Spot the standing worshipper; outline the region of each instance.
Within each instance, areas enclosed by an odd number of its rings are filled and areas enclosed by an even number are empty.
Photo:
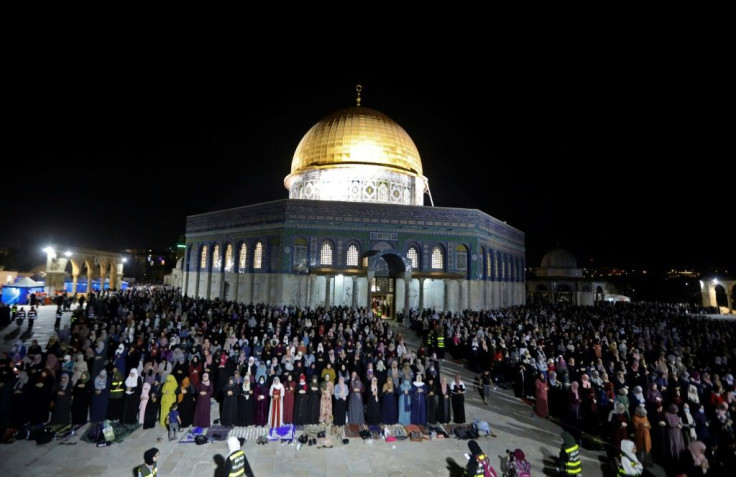
[[[666,459],[672,466],[673,471],[679,461],[681,452],[686,448],[684,442],[682,432],[682,423],[678,414],[678,406],[670,403],[664,415],[664,419],[668,444],[666,450]]]
[[[76,426],[80,426],[88,422],[89,410],[92,387],[90,384],[90,377],[89,372],[84,371],[73,388],[73,397],[71,409],[72,420],[72,424]]]
[[[237,426],[250,426],[254,424],[255,415],[254,412],[254,390],[250,378],[250,374],[247,373],[241,387],[241,391],[238,396],[238,403]]]
[[[296,392],[294,408],[294,416],[293,423],[298,426],[307,424],[308,416],[308,406],[309,398],[307,393],[308,391],[308,387],[305,374],[303,373],[299,375],[299,381],[296,387]]]
[[[439,398],[438,393],[439,388],[438,388],[436,379],[431,373],[428,377],[427,386],[427,422],[431,424],[437,423]]]
[[[347,401],[349,394],[349,386],[345,383],[345,379],[341,374],[338,378],[338,382],[333,391],[334,395],[333,417],[334,425],[337,426],[342,426],[346,424],[347,410]]]
[[[19,374],[17,379],[13,386],[13,392],[11,398],[11,404],[13,412],[11,418],[11,425],[16,428],[23,426],[30,419],[31,391],[32,386],[27,371],[23,370]]]
[[[254,392],[255,400],[255,425],[261,427],[267,425],[268,421],[268,390],[266,386],[265,376],[260,376],[255,386]]]
[[[318,375],[314,374],[311,378],[307,393],[308,397],[307,424],[318,424],[320,415],[321,391],[318,381]]]
[[[109,384],[106,370],[102,369],[95,379],[94,384],[93,394],[91,395],[90,420],[92,423],[101,422],[106,419],[109,397]]]
[[[211,407],[211,398],[214,386],[211,380],[208,372],[202,372],[201,379],[197,387],[197,396],[194,415],[193,424],[196,427],[209,428],[211,423],[210,415]]]
[[[162,428],[166,428],[169,410],[172,404],[176,402],[177,398],[177,393],[176,393],[178,385],[174,376],[170,374],[166,377],[166,381],[161,389],[161,397],[160,402],[161,410],[159,419]]]
[[[188,428],[192,423],[196,398],[196,391],[193,386],[191,386],[190,381],[188,377],[183,377],[181,381],[180,390],[177,396],[178,408],[181,419],[181,425],[182,429]]]
[[[152,390],[149,393],[149,398],[148,402],[146,406],[143,425],[143,429],[147,429],[154,428],[159,418],[160,410],[160,405],[159,394],[158,394]]]
[[[609,413],[608,420],[610,428],[610,440],[611,446],[615,449],[619,449],[622,440],[627,438],[628,434],[628,421],[626,413],[626,405],[620,402],[616,402],[614,405],[614,409]]]
[[[412,384],[412,394],[411,417],[411,423],[426,426],[427,422],[427,389],[426,384],[422,381],[422,377],[421,373],[417,373],[415,378],[416,380]]]
[[[220,417],[222,425],[228,427],[234,426],[236,424],[238,403],[238,393],[239,387],[234,376],[230,376],[227,381],[222,391],[223,396],[222,400]]]
[[[71,411],[72,389],[70,382],[70,376],[64,372],[61,377],[60,383],[54,393],[54,404],[51,415],[51,420],[48,424],[53,426],[56,425],[63,426],[71,424]]]
[[[535,385],[535,409],[537,416],[544,418],[549,418],[548,395],[548,384],[543,373],[539,373]]]
[[[350,384],[350,393],[348,409],[348,422],[352,424],[364,424],[365,422],[363,405],[364,405],[362,396],[365,389],[365,387],[356,371],[353,371]]]
[[[381,402],[381,417],[380,422],[387,425],[392,425],[398,423],[398,415],[396,391],[393,384],[393,379],[388,378],[383,384]]]
[[[411,383],[409,378],[404,377],[399,390],[398,405],[398,423],[405,426],[411,424],[411,416],[412,394],[411,396],[412,388]]]
[[[324,379],[321,385],[320,417],[320,423],[329,424],[333,423],[333,407],[332,402],[334,390],[334,385],[332,379],[332,374],[324,374]],[[327,362],[328,366],[331,363]]]
[[[452,406],[451,404],[452,388],[448,384],[445,376],[440,376],[440,384],[438,388],[437,422],[444,424],[451,422],[452,411],[451,413]]]
[[[651,437],[650,433],[651,425],[648,419],[646,409],[644,405],[638,405],[634,412],[634,416],[632,420],[634,429],[634,441],[638,450],[642,455],[640,461],[646,462],[650,454],[652,447]]]
[[[119,371],[117,366],[113,364],[112,375],[109,385],[109,400],[107,410],[107,418],[112,421],[119,422],[122,412],[123,397],[125,388],[124,383],[125,379]]]
[[[684,471],[685,475],[695,477],[701,477],[709,475],[709,471],[710,465],[706,455],[706,445],[700,441],[693,441],[688,445],[687,449],[682,451],[681,456],[681,465],[679,470]],[[723,470],[727,472],[731,472],[734,470],[731,466],[731,471]],[[723,475],[728,475],[724,473]]]
[[[284,395],[283,404],[284,408],[283,413],[284,424],[292,424],[294,421],[294,411],[296,387],[296,383],[293,379],[293,374],[289,372],[286,379],[286,383],[284,383]]]
[[[125,389],[123,399],[122,410],[120,422],[123,424],[133,424],[137,423],[138,411],[140,403],[140,394],[142,390],[142,379],[138,376],[138,372],[136,368],[130,370],[128,377],[125,379]]]
[[[144,424],[146,409],[148,403],[150,398],[150,394],[151,386],[149,382],[144,382],[142,386],[142,392],[141,390],[139,409],[138,418],[138,422],[142,425]]]
[[[35,374],[33,386],[30,389],[30,403],[29,414],[31,424],[45,424],[49,418],[49,412],[54,384],[51,374],[48,369],[43,369]]]
[[[466,388],[461,378],[460,374],[457,374],[452,385],[452,393],[451,397],[452,405],[452,413],[454,417],[453,422],[459,424],[465,423],[466,419],[465,414],[465,400],[464,396],[466,391]]]
[[[274,377],[273,382],[269,389],[270,405],[268,415],[268,426],[271,428],[277,428],[283,426],[283,407],[284,387],[281,383],[279,377]]]
[[[365,420],[367,424],[379,424],[381,417],[381,407],[380,400],[381,396],[378,387],[378,379],[375,375],[371,381],[370,388],[367,397]]]

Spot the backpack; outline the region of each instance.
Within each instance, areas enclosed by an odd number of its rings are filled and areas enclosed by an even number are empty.
[[[513,469],[514,467],[516,477],[531,477],[530,470],[530,465],[526,459],[522,461],[513,460]]]
[[[489,459],[483,454],[475,457],[478,463],[484,470],[484,477],[497,477],[495,470],[491,467]],[[484,458],[482,459],[478,458],[482,455]]]
[[[462,426],[457,426],[459,427],[455,427],[453,432],[458,439],[468,439],[468,432],[466,427]]]
[[[474,419],[473,426],[476,432],[480,436],[489,436],[491,433],[490,427],[488,422],[484,420]]]
[[[103,429],[104,425],[101,421],[90,426],[88,431],[87,436],[90,442],[95,443],[100,442],[98,441],[104,440]]]

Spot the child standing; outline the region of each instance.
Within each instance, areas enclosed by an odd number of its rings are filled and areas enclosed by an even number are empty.
[[[175,440],[178,431],[181,424],[181,419],[178,410],[178,406],[175,402],[172,406],[168,414],[169,437],[169,441]]]

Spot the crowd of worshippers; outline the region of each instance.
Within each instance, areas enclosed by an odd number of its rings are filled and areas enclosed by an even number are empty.
[[[733,419],[736,414],[736,399],[733,376],[736,365],[736,320],[711,319],[698,314],[702,308],[658,303],[617,303],[593,307],[538,305],[482,312],[444,313],[429,310],[411,317],[411,327],[422,336],[424,348],[420,353],[449,352],[453,359],[463,359],[480,370],[484,396],[490,386],[509,385],[516,396],[531,403],[537,416],[556,418],[581,444],[583,436],[595,436],[607,443],[607,450],[619,450],[622,440],[634,440],[641,460],[656,461],[672,472],[687,466],[692,454],[689,444],[705,449],[703,458],[710,460],[711,475],[718,475],[714,469],[733,469],[735,446]]]
[[[449,379],[440,374],[441,360],[431,356],[419,357],[407,348],[403,336],[369,310],[340,308],[310,310],[293,307],[276,307],[187,298],[176,292],[162,289],[137,289],[105,294],[91,299],[83,310],[77,309],[73,324],[62,327],[43,348],[34,340],[28,348],[19,340],[0,361],[0,425],[17,429],[25,425],[75,425],[108,420],[125,424],[140,424],[145,429],[176,423],[184,430],[189,426],[210,427],[216,416],[223,426],[269,426],[321,424],[416,424],[465,422],[465,385],[459,375]],[[216,404],[219,408],[217,417],[211,410]]]

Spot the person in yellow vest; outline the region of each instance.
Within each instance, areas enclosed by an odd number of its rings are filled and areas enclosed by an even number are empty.
[[[470,440],[468,443],[468,447],[471,453],[470,455],[465,455],[469,458],[465,468],[464,476],[471,477],[497,477],[497,474],[495,470],[490,464],[489,458],[481,449],[478,443],[474,440]]]
[[[579,452],[579,447],[573,435],[566,431],[562,431],[561,435],[563,439],[563,443],[560,450],[559,459],[560,467],[556,470],[563,472],[564,475],[581,475],[581,462]]]
[[[227,443],[230,453],[225,461],[223,476],[228,477],[239,477],[243,476],[250,477],[254,477],[254,474],[247,459],[244,452],[241,448],[241,443],[237,437],[229,437]]]
[[[144,452],[144,463],[138,467],[137,476],[140,477],[155,477],[157,474],[157,460],[160,454],[158,448],[150,448]]]
[[[618,475],[623,476],[630,476],[634,477],[641,476],[644,470],[643,466],[635,455],[637,450],[634,442],[624,438],[621,442],[620,447],[621,454],[619,460]]]

